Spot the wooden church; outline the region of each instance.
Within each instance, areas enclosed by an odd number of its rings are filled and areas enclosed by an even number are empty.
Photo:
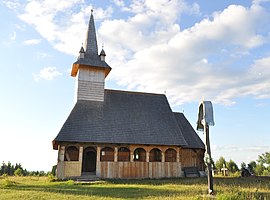
[[[105,79],[112,69],[105,61],[106,52],[102,49],[99,55],[98,50],[93,14],[91,13],[86,39],[85,46],[81,48],[79,57],[72,67],[71,76],[76,77],[76,102],[70,114],[56,137],[53,141],[53,149],[58,150],[57,177],[63,179],[81,177],[91,174],[100,178],[118,178],[122,179],[133,178],[138,179],[149,178],[181,177],[184,175],[183,170],[187,167],[195,167],[200,171],[204,171],[204,164],[203,160],[205,148],[203,143],[186,118],[183,113],[177,113],[172,111],[165,94],[157,94],[104,89]]]

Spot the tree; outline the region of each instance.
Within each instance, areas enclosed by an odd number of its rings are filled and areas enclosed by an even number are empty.
[[[23,174],[23,170],[21,168],[17,168],[14,173],[15,176],[22,176]]]
[[[255,169],[257,165],[255,161],[251,161],[247,166],[248,170],[253,174],[255,173]]]
[[[262,163],[258,163],[255,168],[254,171],[256,175],[263,175],[263,173],[265,169],[264,165]]]
[[[257,161],[259,162],[257,163],[267,164],[265,165],[270,165],[270,152],[266,152],[266,153],[261,154],[263,155],[259,155],[259,157]]]
[[[225,158],[221,156],[218,160],[217,160],[215,165],[218,171],[220,172],[224,165],[225,165],[226,168],[226,162]]]
[[[245,162],[242,162],[240,166],[241,168],[241,170],[248,168],[247,167]]]
[[[237,165],[234,161],[230,159],[230,161],[226,163],[228,165],[226,165],[228,169],[228,170],[230,173],[234,173],[238,171],[239,171],[239,169]]]

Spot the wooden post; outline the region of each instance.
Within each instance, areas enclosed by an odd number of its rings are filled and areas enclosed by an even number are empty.
[[[209,156],[209,160],[206,162],[208,171],[208,192],[209,194],[213,194],[214,190],[213,189],[213,184],[212,167],[212,163],[211,154],[210,145],[209,132],[209,128],[208,124],[204,123],[204,127],[205,143],[206,141],[205,146],[206,150],[205,154]]]
[[[149,151],[147,149],[146,154],[146,162],[149,162]]]
[[[130,162],[134,162],[134,151],[132,149],[130,152]]]
[[[180,147],[177,148],[176,161],[179,162],[180,162]]]
[[[60,146],[58,157],[58,161],[64,161],[65,150],[65,146]]]
[[[83,154],[83,146],[80,146],[79,149],[79,162],[81,162],[82,164]]]
[[[162,151],[161,154],[162,154],[162,158],[161,162],[165,162],[165,152]]]
[[[97,156],[96,165],[96,174],[99,178],[101,176],[100,171],[100,155],[101,147],[97,146],[97,154],[96,158]]]
[[[117,162],[118,160],[118,148],[116,146],[114,149],[114,162]]]

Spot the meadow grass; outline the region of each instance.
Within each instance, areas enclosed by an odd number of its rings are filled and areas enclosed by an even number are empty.
[[[21,200],[28,199],[48,199],[52,200],[57,199],[73,199],[77,200],[92,199],[102,199],[106,200],[117,199],[190,199],[238,199],[270,199],[270,178],[255,177],[249,178],[223,178],[219,177],[214,179],[215,196],[207,196],[207,178],[186,178],[172,179],[150,180],[108,180],[98,181],[91,183],[77,183],[73,181],[62,181],[50,182],[50,179],[46,177],[0,177],[0,199],[17,199]]]

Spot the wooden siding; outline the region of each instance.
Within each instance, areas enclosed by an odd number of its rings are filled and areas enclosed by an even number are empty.
[[[101,178],[129,178],[133,179],[152,178],[162,178],[177,177],[181,177],[182,175],[181,163],[173,162],[100,162],[100,174]]]
[[[77,100],[85,100],[100,101],[104,101],[104,83],[105,75],[103,70],[91,70],[83,68],[79,70],[79,73],[77,77],[76,86],[76,95]]]
[[[204,150],[198,149],[181,149],[180,154],[181,159],[180,160],[182,164],[182,167],[196,167],[200,170],[204,170],[203,155],[204,157]]]
[[[82,163],[78,161],[71,161],[67,162],[64,162],[64,165],[65,177],[70,177],[81,176]]]

